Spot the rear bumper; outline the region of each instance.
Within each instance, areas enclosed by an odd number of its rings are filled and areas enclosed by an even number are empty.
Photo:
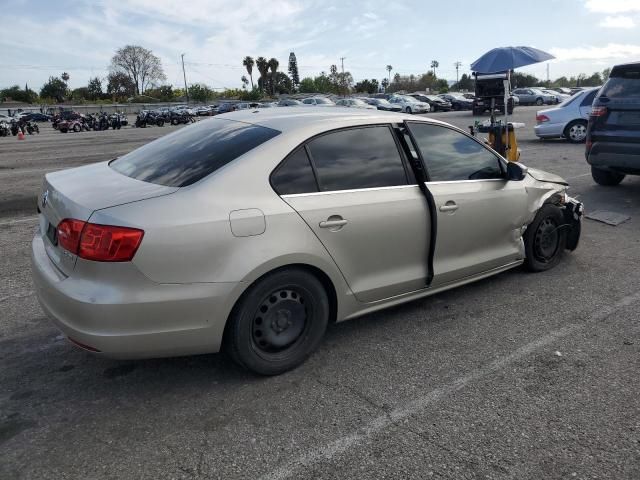
[[[557,138],[562,136],[564,128],[566,124],[564,123],[549,123],[545,122],[546,123],[537,124],[534,128],[534,134],[540,138]]]
[[[226,320],[230,311],[231,297],[238,283],[196,284],[162,284],[154,283],[128,264],[126,274],[115,273],[120,267],[114,264],[112,271],[107,271],[103,278],[82,278],[66,277],[51,262],[45,250],[43,239],[37,234],[32,242],[32,274],[38,299],[43,309],[59,329],[73,341],[96,350],[98,354],[114,358],[146,358],[184,355],[215,352],[219,350]]]
[[[640,173],[640,143],[622,143],[600,142],[594,142],[587,154],[587,161],[590,165],[601,168],[619,171],[626,173],[636,174]]]

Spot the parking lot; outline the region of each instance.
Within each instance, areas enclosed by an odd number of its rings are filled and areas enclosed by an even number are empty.
[[[262,478],[267,479],[342,478],[640,479],[640,322],[640,273],[636,261],[640,256],[640,177],[627,177],[618,188],[596,186],[584,158],[584,147],[559,140],[540,141],[533,133],[537,107],[517,107],[513,119],[527,126],[517,131],[524,164],[561,175],[572,183],[570,194],[583,201],[588,212],[606,210],[631,217],[617,227],[585,219],[580,247],[550,272],[531,274],[517,269],[477,283],[330,327],[320,350],[297,370],[272,378],[257,377],[240,370],[224,354],[141,361],[116,361],[90,355],[71,346],[44,316],[33,293],[29,263],[30,242],[36,225],[35,197],[45,172],[114,158],[177,128],[172,126],[62,134],[43,124],[37,136],[0,138],[0,479],[120,478]],[[474,122],[470,111],[432,114],[465,130]]]

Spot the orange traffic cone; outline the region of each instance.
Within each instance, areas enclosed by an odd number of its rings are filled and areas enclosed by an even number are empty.
[[[25,137],[24,133],[20,130],[18,133],[17,138],[18,136],[18,140],[24,140],[25,138]]]

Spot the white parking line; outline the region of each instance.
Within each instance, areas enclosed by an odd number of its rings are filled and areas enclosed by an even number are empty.
[[[14,220],[4,221],[6,222],[0,222],[0,226],[6,226],[15,224],[31,222],[37,220],[39,216],[35,215],[37,216],[32,216],[18,219]]]
[[[571,324],[542,337],[489,364],[455,380],[387,413],[381,415],[375,418],[360,429],[300,456],[294,460],[261,477],[262,480],[280,480],[293,477],[298,478],[302,476],[298,471],[305,467],[328,460],[343,453],[389,427],[414,415],[419,413],[430,405],[463,388],[470,383],[481,379],[527,356],[533,352],[575,332],[584,328],[589,324],[603,320],[620,309],[640,301],[640,292],[623,298],[614,304],[597,311],[582,324]]]

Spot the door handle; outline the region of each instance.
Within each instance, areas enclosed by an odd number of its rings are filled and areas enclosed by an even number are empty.
[[[333,220],[328,220],[320,222],[319,225],[320,228],[331,228],[342,227],[348,223],[348,221],[344,219],[337,219]]]
[[[449,201],[442,205],[438,209],[442,212],[452,212],[456,211],[459,207],[456,203],[452,201]]]

